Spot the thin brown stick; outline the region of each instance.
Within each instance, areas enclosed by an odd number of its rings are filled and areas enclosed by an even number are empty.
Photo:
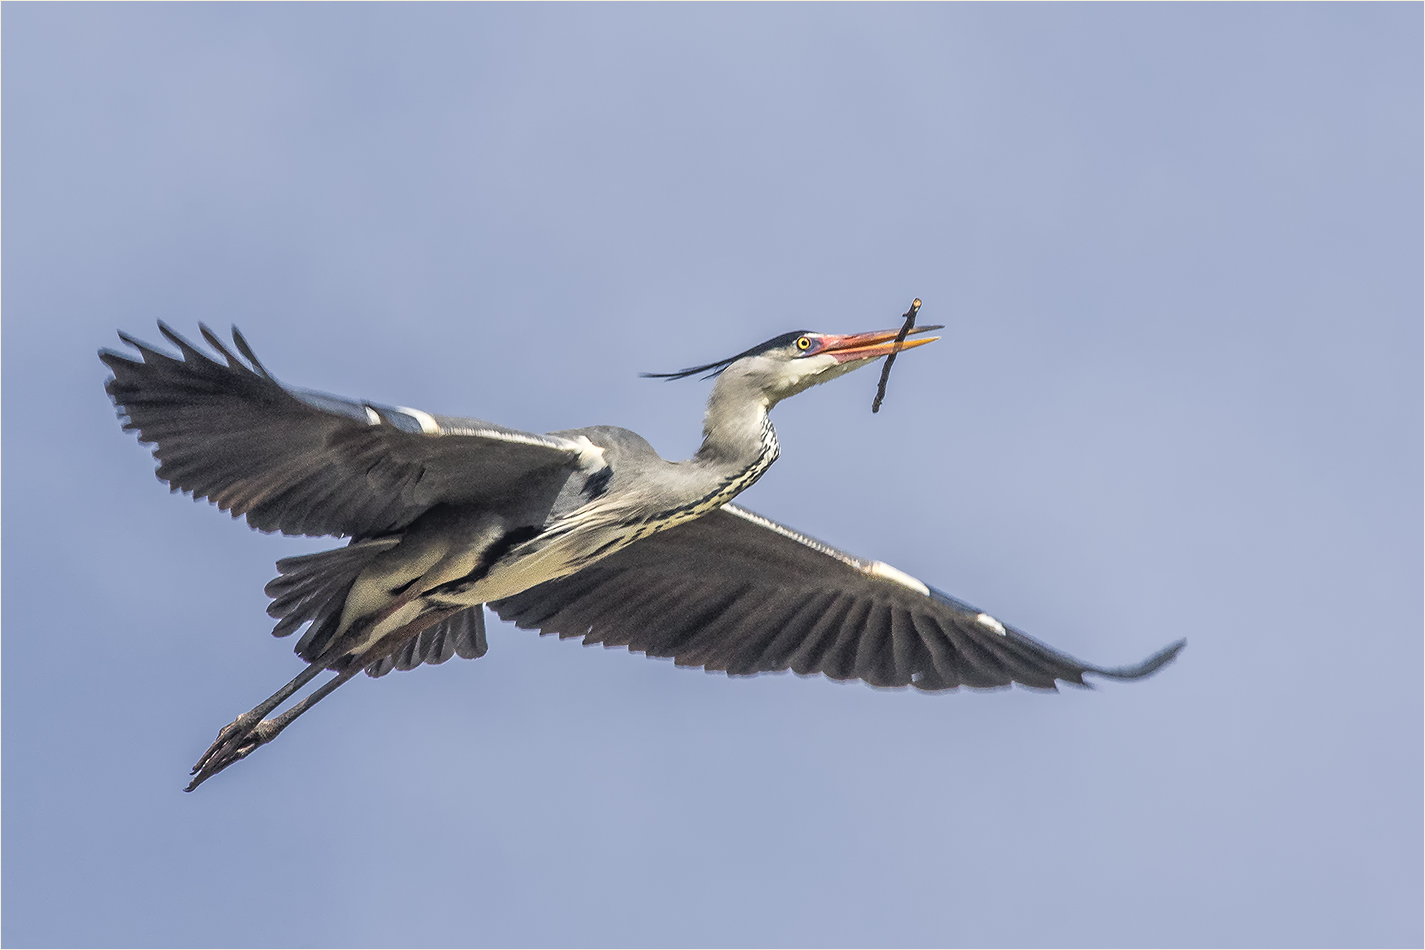
[[[892,366],[899,350],[893,350],[887,357],[882,369],[875,398],[872,407],[872,413],[878,413],[885,396],[887,384]],[[903,316],[905,322],[896,336],[894,343],[898,346],[903,343],[907,335],[914,325],[915,320],[922,303],[917,297]]]

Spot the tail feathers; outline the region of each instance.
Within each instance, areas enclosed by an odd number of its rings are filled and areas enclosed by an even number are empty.
[[[381,677],[393,669],[410,670],[424,663],[437,665],[445,662],[454,655],[469,659],[481,657],[488,651],[483,606],[478,604],[465,609],[426,629],[410,640],[396,653],[371,664],[366,670],[368,676]]]
[[[346,547],[277,561],[279,576],[266,585],[265,592],[274,599],[267,612],[278,621],[271,632],[278,637],[288,636],[305,624],[311,625],[296,645],[297,654],[310,663],[327,647],[339,626],[342,608],[356,578],[374,557],[400,543],[396,537],[353,542]]]

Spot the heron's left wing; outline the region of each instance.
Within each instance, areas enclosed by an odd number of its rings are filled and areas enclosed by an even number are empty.
[[[881,562],[862,560],[732,504],[708,515],[645,538],[571,576],[545,583],[490,605],[501,617],[519,626],[676,660],[677,664],[738,675],[787,670],[803,675],[821,673],[838,680],[859,678],[875,686],[940,690],[958,686],[995,687],[1015,683],[1052,690],[1058,680],[1082,685],[1086,673],[1128,680],[1148,675],[1172,659],[1184,644],[1181,640],[1135,666],[1113,669],[1087,664],[1052,649],[1016,629]]]
[[[293,534],[371,537],[398,530],[437,504],[477,504],[517,497],[551,503],[570,473],[602,469],[602,451],[590,441],[522,432],[479,420],[448,417],[284,386],[269,374],[234,327],[233,340],[244,361],[204,326],[201,333],[221,358],[213,358],[160,322],[160,332],[181,351],[176,358],[123,333],[119,336],[138,351],[138,357],[105,349],[99,355],[113,373],[106,387],[128,428],[154,447],[158,476],[176,490],[209,499],[235,517],[244,514],[255,529]]]

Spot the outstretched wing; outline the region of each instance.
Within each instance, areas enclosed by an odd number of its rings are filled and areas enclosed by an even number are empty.
[[[355,401],[282,386],[265,370],[235,327],[232,340],[247,362],[237,357],[205,326],[201,332],[225,362],[212,358],[159,322],[160,332],[182,352],[178,359],[120,332],[120,338],[139,351],[140,358],[105,349],[99,355],[114,375],[105,385],[128,429],[137,431],[142,442],[155,444],[158,477],[176,490],[212,500],[220,509],[245,516],[254,528],[292,535],[372,536],[400,529],[437,503],[473,503],[498,498],[518,486],[524,498],[556,492],[572,470],[602,468],[601,451],[587,441],[525,433],[477,420],[435,416],[420,411]]]
[[[1172,659],[1186,642],[1181,640],[1135,666],[1110,670],[1084,663],[1052,649],[979,610],[931,588],[885,564],[861,560],[732,504],[703,517],[645,538],[571,576],[542,584],[490,605],[501,617],[524,627],[676,660],[677,664],[742,675],[789,669],[801,675],[821,673],[838,680],[858,678],[878,687],[914,686],[924,690],[1006,686],[1012,682],[1053,690],[1057,679],[1081,685],[1086,672],[1124,680],[1147,676]]]

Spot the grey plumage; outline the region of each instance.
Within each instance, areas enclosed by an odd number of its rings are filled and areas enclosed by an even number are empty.
[[[422,631],[419,636],[409,640],[399,653],[386,657],[371,664],[365,670],[369,676],[380,677],[393,670],[410,670],[422,664],[438,665],[457,655],[465,659],[477,659],[488,651],[483,606],[477,605],[458,612],[451,617]]]
[[[1123,680],[1145,676],[1170,660],[1183,645],[1178,643],[1132,668],[1110,669],[1083,663],[1046,646],[1008,625],[991,626],[983,612],[931,588],[928,594],[875,573],[875,563],[860,560],[732,504],[696,520],[656,534],[566,578],[550,581],[489,605],[503,618],[523,627],[675,660],[677,664],[740,675],[791,670],[801,675],[824,674],[833,679],[861,679],[875,686],[944,690],[962,685],[982,688],[1006,686],[1012,682],[1052,690],[1057,680],[1083,685],[1085,672]]]
[[[374,556],[397,546],[400,538],[385,538],[354,542],[342,548],[277,561],[278,576],[264,590],[273,600],[267,612],[278,621],[272,632],[275,637],[286,637],[307,624],[307,629],[294,650],[303,659],[311,663],[328,648],[347,594],[357,577]],[[478,604],[422,631],[395,654],[369,664],[366,673],[376,678],[394,669],[409,670],[423,663],[438,665],[456,655],[469,659],[482,657],[487,649],[483,611]]]
[[[272,739],[304,711],[362,669],[372,676],[486,653],[483,603],[518,625],[735,675],[785,671],[930,691],[1011,684],[1054,690],[1057,681],[1083,684],[1085,674],[1130,679],[1148,675],[1177,655],[1180,641],[1134,667],[1109,669],[1077,661],[883,563],[858,559],[730,503],[769,468],[781,451],[768,414],[778,401],[888,355],[935,339],[895,340],[895,331],[838,336],[800,331],[669,378],[709,371],[717,378],[706,409],[703,446],[686,462],[667,462],[633,431],[603,426],[536,435],[487,423],[300,390],[277,383],[235,329],[232,350],[203,326],[216,359],[160,324],[177,358],[120,333],[139,357],[106,350],[99,355],[114,374],[106,386],[127,428],[154,447],[158,478],[268,532],[349,537],[348,546],[278,561],[279,575],[267,586],[276,637],[298,634],[295,651],[309,666],[273,696],[227,726],[195,767],[189,790]],[[264,718],[326,669],[337,675],[272,720]]]
[[[267,373],[236,329],[233,339],[249,364],[232,354],[206,326],[202,334],[225,361],[214,360],[160,322],[161,333],[179,348],[182,358],[177,360],[121,332],[120,337],[140,352],[142,362],[108,349],[99,354],[114,375],[105,387],[141,441],[154,444],[159,478],[197,498],[207,498],[235,517],[243,514],[254,528],[291,535],[368,537],[401,530],[436,504],[489,504],[515,491],[536,507],[544,496],[552,498],[580,457],[580,447],[564,439],[518,432],[480,420],[430,416],[404,409],[342,399],[281,386]]]

